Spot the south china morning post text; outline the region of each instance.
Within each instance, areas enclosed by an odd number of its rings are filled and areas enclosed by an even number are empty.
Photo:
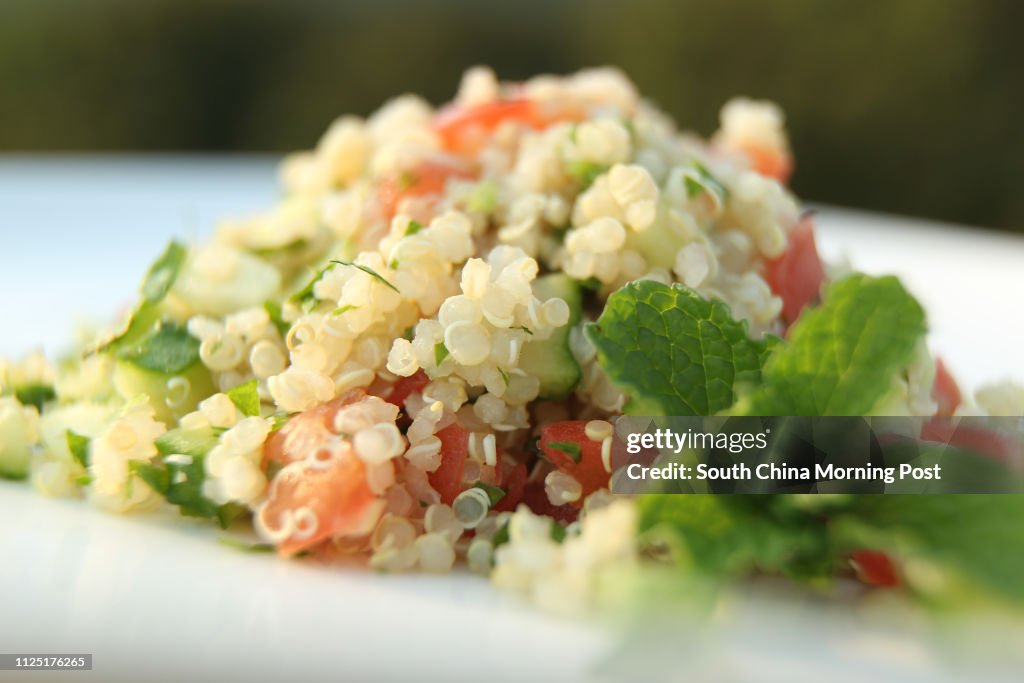
[[[613,445],[612,492],[621,493],[891,493],[1022,492],[1020,471],[1005,459],[963,448],[963,443],[978,444],[979,425],[960,420],[938,427],[922,418],[798,417],[709,418],[701,417],[647,418],[628,416],[616,422],[616,441]],[[1003,429],[1000,434],[1009,437],[998,443],[1020,446],[1024,441],[1019,420],[995,427],[1016,426],[1016,431]]]
[[[718,465],[700,461],[692,466],[677,462],[670,462],[661,466],[645,466],[639,463],[632,463],[626,466],[626,476],[632,479],[671,480],[758,480],[776,482],[821,480],[880,480],[890,484],[907,477],[917,480],[941,480],[941,465],[937,463],[926,467],[916,467],[908,462],[897,467],[873,465],[869,462],[862,466],[841,466],[834,463],[815,463],[813,470],[807,466],[790,466],[785,463],[765,462],[752,466],[745,462]],[[627,434],[626,453],[639,454],[646,449],[670,450],[677,455],[685,448],[714,448],[727,450],[731,453],[743,453],[753,449],[766,450],[770,428],[757,433],[741,432],[723,433],[695,432],[691,429],[681,433],[666,428],[648,432]]]

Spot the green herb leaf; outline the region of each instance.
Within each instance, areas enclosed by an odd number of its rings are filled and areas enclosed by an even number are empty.
[[[297,304],[304,310],[308,311],[316,304],[316,297],[314,293],[315,286],[329,270],[331,270],[338,262],[332,261],[318,270],[304,287],[290,297],[289,300]]]
[[[134,346],[123,348],[118,352],[118,357],[134,364],[141,368],[169,375],[181,373],[199,362],[199,341],[188,332],[186,328],[169,323],[160,326]]]
[[[477,184],[467,203],[467,208],[472,211],[483,213],[489,213],[493,211],[497,204],[497,185],[491,180],[484,180]]]
[[[597,349],[599,363],[612,380],[632,397],[629,411],[638,414],[686,416],[714,414],[733,406],[738,385],[758,382],[761,367],[773,342],[754,340],[747,337],[747,323],[734,320],[727,305],[717,300],[707,300],[682,285],[669,286],[649,280],[632,282],[611,295],[598,321],[585,326],[585,333]]]
[[[93,479],[90,475],[85,474],[74,477],[72,480],[76,485],[81,486],[88,486],[92,481]]]
[[[55,399],[57,394],[52,386],[41,384],[31,384],[20,387],[15,390],[15,396],[20,403],[25,406],[35,406],[37,410],[41,413],[45,404],[46,403]]]
[[[551,518],[550,525],[550,538],[559,544],[563,543],[566,537],[566,529],[559,523],[555,520]]]
[[[830,576],[840,558],[839,550],[828,536],[828,527],[819,516],[799,509],[793,502],[797,496],[763,496],[688,494],[684,495],[643,495],[638,500],[638,536],[642,545],[667,546],[673,553],[677,564],[686,569],[695,570],[721,580],[759,571],[802,578],[820,578]]]
[[[260,414],[260,400],[258,392],[257,381],[253,379],[229,390],[226,394],[244,416],[251,417],[258,417]]]
[[[515,326],[510,329],[517,329],[522,331],[531,336],[533,336],[533,334],[532,330],[525,326]]]
[[[167,468],[157,466],[141,461],[131,461],[129,464],[130,470],[140,478],[156,492],[165,497],[170,487],[170,478]]]
[[[348,311],[358,309],[359,307],[355,305],[348,304],[337,308],[331,314],[337,316],[343,314]]]
[[[167,455],[180,454],[195,457],[205,456],[217,443],[217,438],[210,429],[193,429],[189,430],[178,428],[167,431],[155,440],[156,448],[161,455]]]
[[[267,300],[264,304],[264,308],[267,312],[271,321],[277,329],[282,338],[287,336],[290,329],[291,325],[283,319],[283,312],[282,305],[275,301]]]
[[[434,348],[435,366],[439,367],[444,360],[448,357],[449,351],[443,342],[439,342],[435,344]]]
[[[926,329],[923,309],[894,276],[875,278],[857,273],[827,287],[822,305],[805,311],[790,331],[789,343],[779,347],[764,366],[762,383],[738,407],[738,412],[755,415],[866,415],[890,389],[896,375],[908,366]]]
[[[403,236],[409,236],[414,235],[421,231],[423,227],[420,223],[414,220],[410,220],[405,231]]]
[[[579,183],[581,190],[587,190],[599,176],[608,171],[609,166],[586,161],[575,161],[567,165],[566,170],[567,174]]]
[[[352,262],[340,260],[335,260],[331,263],[354,267],[376,279],[394,291],[400,294],[400,291],[390,282],[374,270],[366,266]]]
[[[500,487],[479,481],[477,481],[473,487],[483,490],[487,495],[492,508],[500,502],[507,494],[506,490]]]
[[[127,321],[123,330],[97,348],[94,352],[115,351],[135,342],[151,332],[160,319],[160,305],[175,283],[187,258],[187,247],[176,241],[171,241],[160,256],[150,267],[141,284],[142,299]]]
[[[89,450],[90,438],[76,433],[69,429],[66,432],[66,439],[68,447],[74,461],[84,468],[87,468],[89,464]]]
[[[144,279],[141,288],[142,295],[147,302],[155,304],[163,300],[172,287],[181,271],[187,255],[187,247],[176,241],[171,241],[162,254],[151,266]]]
[[[870,548],[889,553],[898,568],[907,567],[906,578],[910,586],[930,598],[945,602],[961,602],[980,593],[1024,601],[1024,526],[1019,521],[1024,518],[1024,495],[968,495],[852,496],[847,506],[833,514],[829,527],[843,550]],[[921,566],[922,572],[912,571]]]
[[[290,414],[283,411],[277,411],[270,416],[271,422],[271,432],[276,431],[283,427],[290,419]]]
[[[509,523],[507,522],[501,526],[495,534],[492,540],[492,545],[494,549],[509,542],[510,538],[509,533]]]
[[[506,387],[509,385],[510,379],[509,375],[506,371],[499,367],[497,370],[502,378]]]
[[[276,549],[272,544],[264,543],[249,543],[239,539],[231,537],[220,537],[218,540],[221,544],[244,552],[255,553],[265,553],[272,552]]]
[[[581,463],[582,451],[580,444],[573,442],[548,442],[544,444],[545,447],[557,450],[566,454],[576,463]]]

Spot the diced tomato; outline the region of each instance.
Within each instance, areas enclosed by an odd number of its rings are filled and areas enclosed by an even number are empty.
[[[456,424],[452,424],[434,434],[441,440],[441,463],[437,470],[428,474],[428,479],[431,485],[440,495],[443,503],[450,505],[463,488],[462,481],[463,470],[469,453],[469,432]]]
[[[278,553],[287,557],[332,538],[365,536],[371,532],[386,503],[376,496],[367,483],[365,464],[346,443],[333,453],[330,460],[314,465],[307,462],[295,462],[283,468],[272,481],[266,502],[258,510],[260,524],[269,531],[277,531],[293,523],[297,525],[291,534],[278,543]]]
[[[547,460],[560,470],[572,476],[582,485],[582,495],[576,506],[581,505],[583,499],[599,489],[607,487],[610,475],[605,468],[602,458],[602,444],[587,437],[585,431],[587,420],[574,420],[548,424],[541,431],[539,445]],[[578,463],[574,454],[556,446],[560,444],[574,444],[579,450]],[[575,450],[570,445],[569,450]]]
[[[542,129],[561,119],[568,118],[565,113],[557,114],[545,111],[534,102],[523,98],[515,98],[486,103],[468,107],[452,104],[440,109],[434,121],[434,128],[440,138],[445,149],[463,155],[471,155],[479,151],[484,145],[488,136],[504,121],[516,121],[534,129]]]
[[[897,587],[901,585],[901,579],[891,558],[883,552],[871,550],[859,550],[851,553],[850,561],[859,578],[865,583],[873,586],[886,587]]]
[[[417,393],[421,393],[423,389],[431,380],[422,369],[408,377],[400,378],[395,384],[391,392],[385,400],[403,409],[405,400],[411,395]]]
[[[785,152],[749,145],[742,148],[742,152],[748,156],[755,171],[764,176],[772,178],[784,185],[788,183],[794,169],[794,163],[791,155]]]
[[[579,508],[571,504],[553,505],[548,498],[544,485],[540,481],[526,484],[523,494],[522,501],[534,514],[548,516],[564,524],[568,524],[576,520],[579,514]]]
[[[524,464],[519,463],[512,466],[505,467],[499,485],[506,491],[505,495],[492,509],[497,512],[514,511],[516,507],[522,500],[528,474]]]
[[[945,365],[941,358],[936,358],[935,376],[931,393],[932,397],[938,405],[937,416],[952,416],[962,401],[961,392],[954,378]]]
[[[474,175],[466,168],[450,161],[433,160],[422,163],[414,170],[381,181],[377,188],[378,202],[385,217],[390,220],[394,215],[400,202],[407,197],[416,197],[443,194],[448,178],[470,178]]]
[[[263,452],[263,460],[264,470],[271,461],[283,466],[304,459],[312,452],[320,448],[323,442],[334,434],[334,419],[341,408],[362,398],[365,394],[360,390],[354,390],[346,393],[339,397],[291,417],[286,424],[269,436],[264,445]]]
[[[1014,452],[1023,446],[1010,437],[982,427],[968,424],[959,424],[941,416],[936,416],[923,425],[920,438],[924,441],[942,443],[1003,461],[1009,459]]]
[[[783,303],[782,318],[788,327],[798,318],[804,307],[816,301],[825,278],[824,270],[816,246],[813,222],[810,216],[804,216],[796,227],[789,235],[789,245],[786,251],[777,258],[767,261],[765,271],[765,278],[773,293],[782,298]]]

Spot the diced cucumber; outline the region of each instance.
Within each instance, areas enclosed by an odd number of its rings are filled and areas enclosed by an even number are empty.
[[[266,300],[275,298],[280,294],[281,276],[277,269],[255,256],[224,245],[211,245],[190,255],[170,292],[187,305],[193,313],[215,316],[226,315],[242,309],[262,305]]]
[[[198,362],[181,372],[173,374],[143,368],[128,359],[118,359],[113,374],[113,384],[119,395],[126,400],[130,400],[140,395],[146,395],[153,409],[155,418],[169,426],[173,425],[178,418],[195,409],[199,401],[217,392],[209,371],[204,365]],[[173,381],[179,378],[184,381]]]
[[[0,478],[22,479],[27,476],[32,448],[37,437],[38,414],[30,408],[26,409],[16,399],[4,396],[0,401]]]
[[[519,367],[540,380],[540,398],[556,400],[566,398],[580,382],[582,371],[569,349],[569,338],[572,327],[580,322],[582,310],[582,297],[580,285],[577,281],[564,274],[551,274],[539,278],[534,284],[535,295],[542,301],[555,297],[565,300],[570,309],[570,319],[566,325],[554,331],[548,339],[529,342],[524,345],[519,362]]]
[[[681,225],[679,217],[674,215],[665,202],[660,202],[655,222],[643,231],[628,231],[627,247],[635,250],[643,256],[649,266],[671,270],[674,265],[677,252],[689,241],[685,226]]]

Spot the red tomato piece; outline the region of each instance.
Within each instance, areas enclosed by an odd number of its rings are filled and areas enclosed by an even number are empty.
[[[526,484],[521,502],[527,506],[535,514],[550,517],[565,525],[577,520],[579,509],[571,504],[553,505],[548,498],[543,484],[538,482]]]
[[[935,374],[931,395],[938,405],[937,416],[952,416],[962,401],[962,394],[955,380],[941,358],[937,358]]]
[[[311,453],[319,449],[334,433],[334,419],[341,408],[361,398],[365,394],[360,390],[355,390],[346,393],[339,397],[291,417],[287,423],[268,437],[263,448],[263,469],[271,462],[284,465],[304,459]]]
[[[307,461],[293,462],[282,469],[272,480],[266,501],[258,510],[258,523],[271,533],[292,529],[285,538],[277,543],[278,553],[287,557],[332,538],[365,536],[371,532],[385,506],[385,502],[376,496],[367,483],[365,465],[348,444],[343,444],[315,466]]]
[[[522,501],[528,474],[525,465],[520,463],[504,469],[499,485],[506,491],[505,495],[492,509],[497,512],[514,511],[517,505]]]
[[[610,475],[605,469],[601,454],[602,444],[587,437],[585,431],[587,420],[574,420],[548,424],[542,429],[538,445],[548,461],[560,470],[572,476],[582,485],[582,496],[574,505],[579,507],[584,499],[592,493],[608,486]],[[551,444],[574,444],[579,451],[577,462],[574,448],[570,445],[567,450]]]
[[[753,170],[764,176],[772,178],[785,186],[788,182],[794,169],[794,163],[791,155],[785,152],[752,146],[745,146],[742,150],[751,161]]]
[[[887,587],[897,587],[901,585],[901,579],[891,558],[884,552],[864,549],[855,551],[850,555],[850,561],[860,580],[872,586]]]
[[[434,434],[441,440],[441,463],[437,470],[428,474],[428,479],[432,487],[439,493],[444,504],[451,505],[454,499],[463,489],[462,480],[463,471],[469,452],[469,432],[456,424],[452,424]]]
[[[789,327],[798,318],[804,307],[814,302],[818,299],[825,275],[816,245],[813,222],[810,216],[804,216],[789,236],[789,246],[782,255],[766,262],[765,278],[773,293],[783,300],[782,318]]]
[[[474,175],[466,168],[447,161],[434,160],[425,162],[412,171],[381,181],[377,189],[378,202],[385,217],[390,220],[394,215],[400,202],[407,197],[414,197],[443,194],[448,178],[470,178]]]
[[[485,143],[487,138],[502,122],[510,120],[517,121],[533,128],[542,128],[551,123],[550,119],[543,114],[538,106],[530,100],[518,98],[497,101],[466,107],[451,104],[441,109],[434,120],[434,127],[446,149],[459,154],[470,155],[478,151]]]
[[[391,393],[384,399],[402,409],[405,401],[410,395],[417,393],[421,393],[423,389],[431,380],[422,369],[408,377],[400,378],[395,384]]]
[[[957,424],[941,416],[936,416],[923,425],[920,440],[947,444],[989,457],[999,461],[1005,461],[1017,450],[1023,446],[1010,437],[982,427],[966,424]]]

